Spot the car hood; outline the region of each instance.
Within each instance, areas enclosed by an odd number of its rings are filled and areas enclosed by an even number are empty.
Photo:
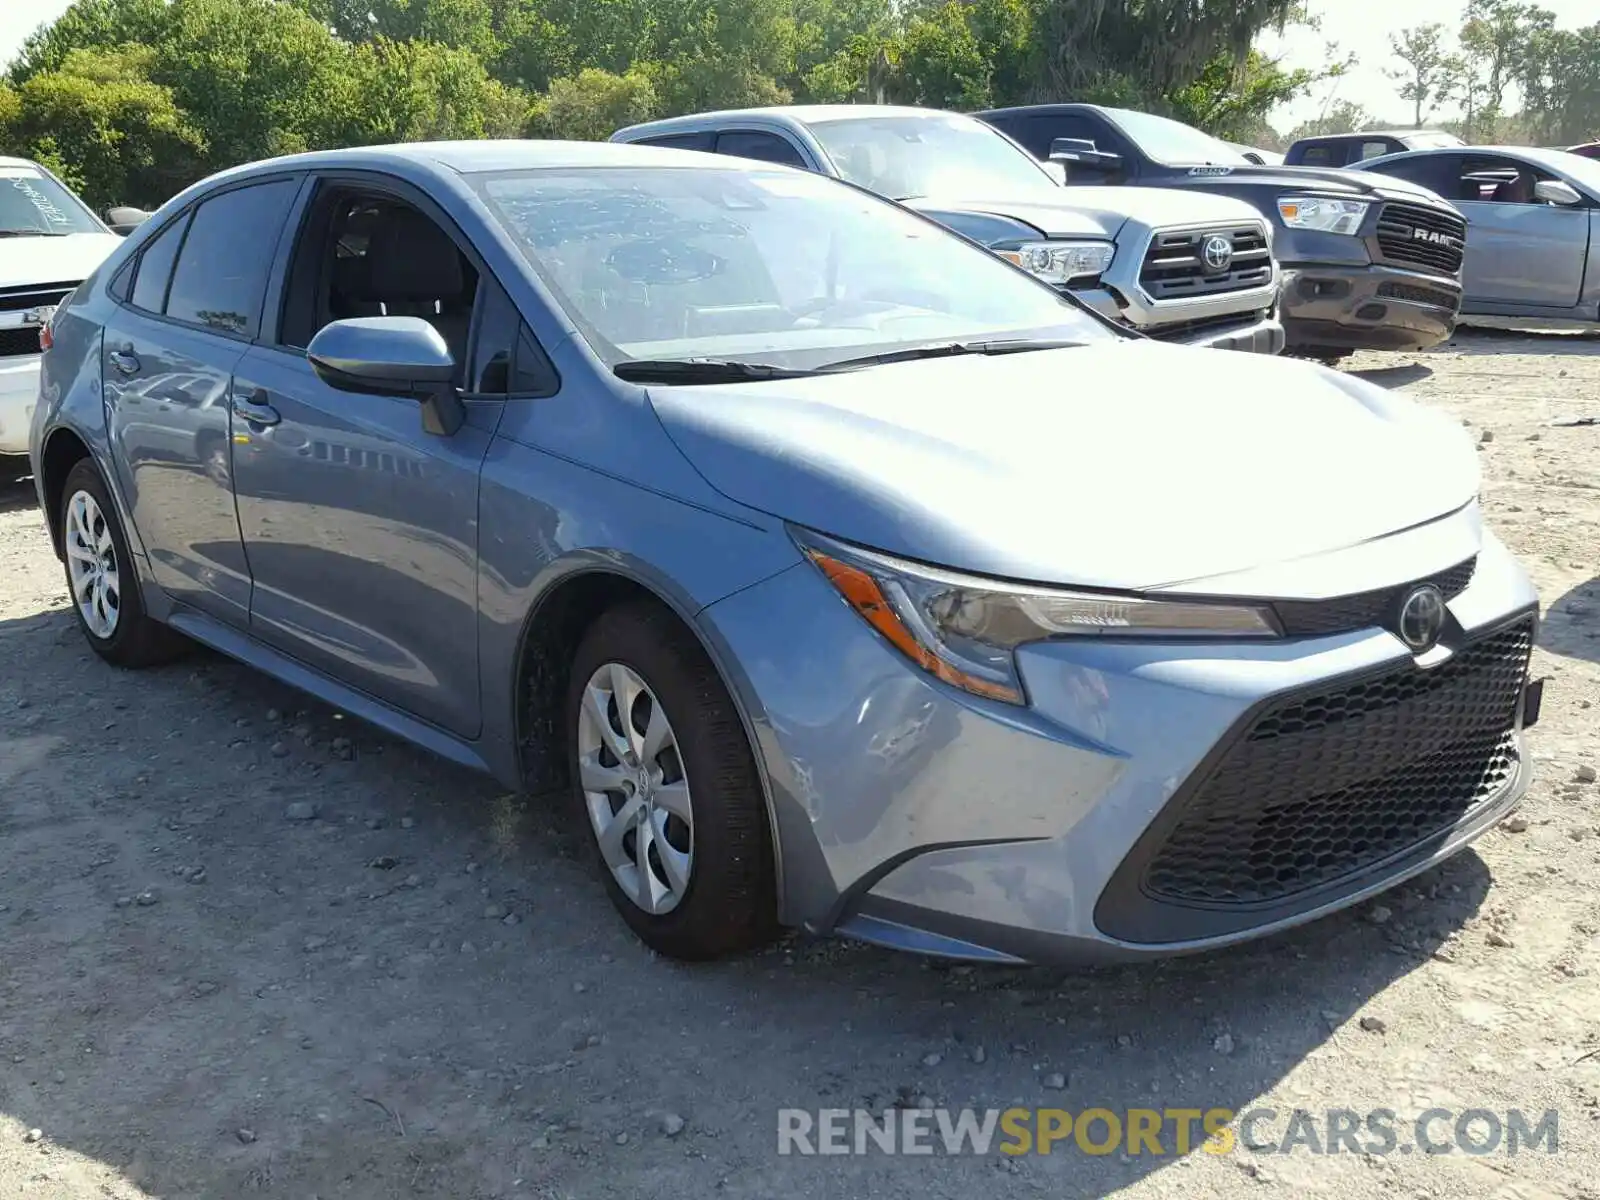
[[[80,282],[99,266],[124,240],[112,233],[77,233],[63,236],[27,236],[0,238],[0,288],[21,287],[36,284]]]
[[[786,381],[651,389],[651,401],[675,442],[712,486],[742,504],[842,539],[907,558],[1013,580],[1133,589],[1178,585],[1349,547],[1452,513],[1473,500],[1479,484],[1476,454],[1461,426],[1356,378],[1290,360],[1128,341],[996,357],[944,358]]]
[[[1255,186],[1285,190],[1312,190],[1321,194],[1367,198],[1405,199],[1450,207],[1448,203],[1432,191],[1396,177],[1351,169],[1296,166],[1270,166],[1250,165],[1221,168],[1191,168],[1189,176],[1198,187],[1210,182],[1231,186]]]
[[[1258,220],[1260,215],[1244,202],[1228,197],[1165,189],[1133,187],[1079,187],[1061,188],[1059,198],[1050,191],[1008,198],[966,199],[947,197],[919,197],[904,203],[933,218],[945,213],[971,213],[1005,217],[1023,222],[1050,238],[1088,237],[1114,240],[1131,218],[1151,227]]]

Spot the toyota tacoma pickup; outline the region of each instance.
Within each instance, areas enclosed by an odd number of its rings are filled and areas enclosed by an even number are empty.
[[[851,105],[786,107],[704,113],[631,126],[613,133],[611,141],[687,149],[781,164],[837,178],[895,200],[969,238],[1126,328],[1176,343],[1275,354],[1283,348],[1284,332],[1276,314],[1280,278],[1273,253],[1271,224],[1248,205],[1229,197],[1138,188],[1062,189],[1059,169],[1038,163],[1013,140],[969,116],[919,108]]]
[[[28,430],[38,394],[41,336],[56,308],[121,242],[60,180],[38,164],[18,158],[0,157],[0,487],[28,474]]]
[[[1453,206],[1432,192],[1400,180],[1356,171],[1253,164],[1229,145],[1185,124],[1150,114],[1086,104],[1047,104],[982,112],[975,115],[1018,142],[1038,159],[1054,162],[1066,170],[1067,183],[1098,194],[1106,185],[1123,184],[1226,196],[1244,201],[1272,225],[1283,280],[1281,313],[1290,353],[1332,362],[1357,349],[1416,351],[1435,345],[1451,336],[1461,307],[1466,221]]]

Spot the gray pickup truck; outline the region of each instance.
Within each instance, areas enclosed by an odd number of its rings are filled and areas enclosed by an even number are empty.
[[[1062,188],[1060,175],[1038,162],[1009,137],[968,116],[918,108],[853,105],[801,106],[704,113],[627,127],[609,140],[710,152],[787,165],[839,178],[905,205],[976,241],[1124,326],[1166,341],[1272,354],[1282,351],[1285,333],[1276,313],[1280,280],[1269,223],[1247,203],[1227,197],[1139,188]]]

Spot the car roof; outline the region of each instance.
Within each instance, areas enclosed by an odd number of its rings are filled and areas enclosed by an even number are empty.
[[[1445,134],[1447,130],[1409,129],[1407,130],[1370,130],[1355,132],[1315,135],[1297,139],[1302,142],[1323,141],[1353,141],[1374,138],[1388,138],[1400,140],[1421,135],[1430,135]]]
[[[942,110],[909,106],[847,104],[816,104],[760,107],[709,111],[636,124],[618,131],[614,136],[637,133],[644,130],[667,132],[674,130],[693,131],[741,120],[758,120],[803,126],[825,122],[893,117],[946,117],[960,115]]]
[[[250,163],[212,177],[212,182],[236,175],[292,170],[409,165],[467,174],[525,169],[556,169],[616,167],[704,166],[706,156],[689,152],[603,142],[520,139],[489,139],[485,140],[408,143],[309,152]]]
[[[1365,160],[1362,164],[1363,170],[1371,164],[1449,155],[1457,156],[1492,155],[1525,160],[1542,165],[1554,170],[1564,169],[1563,157],[1568,155],[1568,151],[1516,146],[1474,145],[1431,147],[1394,153]]]
[[[523,170],[634,167],[664,169],[679,168],[739,170],[786,170],[776,165],[754,163],[692,151],[606,142],[573,142],[534,140],[493,139],[484,141],[412,143],[317,151],[257,161],[219,172],[186,189],[185,195],[255,176],[310,169],[386,169],[404,172],[405,168],[465,175]]]
[[[30,160],[18,157],[0,156],[0,167],[23,167],[38,168],[39,164]]]

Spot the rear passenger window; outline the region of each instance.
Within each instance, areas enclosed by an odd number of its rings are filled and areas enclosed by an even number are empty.
[[[712,151],[713,141],[711,133],[697,133],[662,135],[638,140],[635,144],[667,148],[707,151]]]
[[[1382,156],[1391,152],[1391,148],[1388,143],[1380,141],[1362,143],[1360,150],[1360,159],[1364,160]]]
[[[729,131],[718,135],[716,150],[719,154],[739,157],[795,167],[805,168],[807,164],[795,146],[785,138],[771,133],[751,131]]]
[[[1327,146],[1313,146],[1306,149],[1303,153],[1301,160],[1303,165],[1324,166],[1343,165],[1335,163],[1332,149]]]
[[[244,337],[254,337],[258,332],[265,289],[281,228],[298,188],[298,181],[280,180],[231,190],[199,204],[173,274],[166,309],[167,316]]]
[[[189,218],[187,213],[172,223],[146,246],[141,255],[130,299],[134,306],[152,313],[161,313],[164,309],[167,288]]]

